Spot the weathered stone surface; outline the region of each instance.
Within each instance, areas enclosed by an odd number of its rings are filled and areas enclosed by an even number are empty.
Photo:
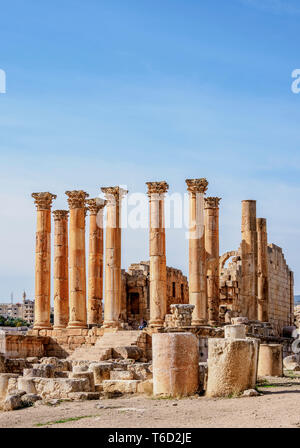
[[[17,386],[19,390],[23,390],[28,394],[36,394],[37,392],[36,390],[34,378],[19,377],[17,381]]]
[[[102,382],[103,388],[103,392],[106,393],[114,393],[129,394],[136,393],[137,391],[137,385],[141,382],[138,380],[105,380]]]
[[[24,377],[34,377],[53,378],[54,376],[54,371],[55,373],[54,366],[52,365],[47,364],[43,365],[38,365],[41,367],[37,368],[24,369],[23,373]]]
[[[234,325],[226,325],[224,329],[224,336],[225,338],[244,339],[246,336],[246,326],[242,324],[236,324]]]
[[[117,347],[113,348],[113,353],[114,357],[121,357],[125,359],[130,358],[136,360],[140,359],[143,355],[143,351],[137,346],[124,346],[122,347]]]
[[[181,396],[185,396],[193,394],[198,390],[199,384],[199,358],[198,341],[196,336],[190,333],[162,333],[160,334],[153,334],[152,338],[153,360],[153,373],[154,395]]]
[[[23,407],[31,406],[36,402],[42,399],[39,395],[30,393],[27,393],[23,395],[21,399]]]
[[[257,375],[258,341],[255,339],[217,339],[211,338],[208,342],[208,378],[206,395],[210,397],[222,397],[239,394],[245,390],[255,388]]]
[[[258,371],[258,376],[279,376],[279,377],[283,376],[283,363],[282,344],[260,344],[259,350]]]
[[[109,380],[110,378],[110,373],[113,368],[113,364],[105,363],[93,363],[89,366],[89,370],[93,372],[95,385],[96,384],[101,384],[103,380]]]
[[[6,400],[5,399],[7,394],[9,381],[10,378],[18,378],[18,374],[2,373],[0,375],[0,401]]]
[[[165,317],[170,316],[169,319],[166,319],[166,326],[171,327],[180,327],[191,326],[192,320],[192,314],[195,307],[195,305],[185,304],[171,304],[170,307],[171,315],[168,315]]]
[[[244,397],[253,397],[260,396],[259,392],[257,390],[253,389],[247,389],[249,390],[245,390],[242,395]]]
[[[95,392],[73,392],[69,393],[68,397],[73,400],[99,400],[100,396],[100,392],[93,391]]]
[[[134,379],[145,381],[153,377],[152,371],[149,369],[153,367],[148,363],[135,363],[127,366],[127,370],[131,371],[133,373]]]
[[[4,411],[10,411],[20,409],[23,407],[22,400],[22,394],[21,394],[17,393],[19,394],[9,395],[7,396],[4,402],[2,407]]]
[[[86,378],[77,379],[73,378],[64,379],[48,378],[33,378],[34,384],[36,389],[36,393],[43,398],[47,398],[62,399],[69,398],[69,394],[73,392],[90,392],[90,381]]]
[[[149,379],[139,383],[137,387],[137,392],[143,394],[150,395],[148,396],[153,395],[153,379]]]
[[[113,380],[133,380],[134,378],[133,372],[126,370],[122,370],[120,371],[116,370],[112,370],[110,373],[110,379]]]
[[[288,356],[283,359],[283,364],[285,368],[285,369],[293,371],[300,371],[300,362],[299,355],[290,355],[292,356]]]
[[[70,372],[69,374],[69,378],[86,379],[89,381],[89,391],[92,392],[95,390],[94,376],[93,372],[85,371],[87,372]]]

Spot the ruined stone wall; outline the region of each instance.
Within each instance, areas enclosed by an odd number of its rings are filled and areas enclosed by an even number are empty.
[[[293,280],[293,274],[290,270],[287,264],[281,248],[271,243],[268,247],[268,258],[269,280],[269,320],[273,325],[273,326],[279,330],[286,326],[292,325],[294,321],[293,310],[294,305]]]
[[[268,270],[269,292],[269,303],[268,307],[269,317],[269,321],[273,326],[279,336],[284,326],[292,325],[294,321],[293,310],[294,305],[293,278],[293,274],[286,262],[281,248],[273,244],[268,244]],[[247,317],[246,305],[243,301],[241,294],[241,265],[240,250],[236,252],[228,252],[220,258],[220,312],[230,309],[231,317],[239,316],[243,316]],[[225,266],[226,261],[231,258],[230,262]]]
[[[241,259],[239,251],[231,251],[223,255],[220,259],[220,303],[221,311],[227,309],[231,310],[233,316],[243,316],[245,311],[243,304],[241,300]],[[225,263],[231,258],[230,262],[225,266]]]
[[[181,270],[176,269],[167,267],[167,314],[171,313],[170,312],[170,304],[189,304],[189,294],[187,277],[183,275]]]
[[[137,264],[131,264],[127,272],[122,271],[122,284],[121,307],[121,317],[124,322],[128,322],[130,325],[137,326],[142,318],[149,322],[150,316],[150,299],[149,288],[150,284],[149,277],[150,267],[148,261],[143,261]],[[187,279],[180,270],[169,267],[167,267],[167,313],[170,313],[170,304],[189,304],[188,283]]]

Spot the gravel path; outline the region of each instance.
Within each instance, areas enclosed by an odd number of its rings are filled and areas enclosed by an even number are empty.
[[[216,427],[237,428],[255,427],[260,428],[300,427],[299,403],[300,399],[300,379],[277,378],[272,380],[273,386],[260,389],[264,395],[257,397],[222,399],[210,399],[203,397],[193,397],[179,400],[167,399],[157,399],[140,396],[135,396],[112,399],[103,399],[95,401],[69,402],[63,402],[55,406],[40,404],[18,411],[0,413],[0,428],[9,428],[13,427],[26,428],[38,427],[69,428],[137,428],[141,427],[156,428],[182,428],[187,427],[212,428]]]

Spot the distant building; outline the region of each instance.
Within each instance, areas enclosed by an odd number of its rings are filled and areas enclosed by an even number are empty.
[[[6,318],[12,318],[16,319],[19,318],[24,320],[33,325],[34,319],[34,301],[26,299],[26,294],[24,290],[23,297],[23,303],[0,303],[0,314]]]

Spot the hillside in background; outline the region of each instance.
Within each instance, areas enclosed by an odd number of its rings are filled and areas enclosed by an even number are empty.
[[[300,295],[295,295],[294,298],[295,303],[300,304]]]

